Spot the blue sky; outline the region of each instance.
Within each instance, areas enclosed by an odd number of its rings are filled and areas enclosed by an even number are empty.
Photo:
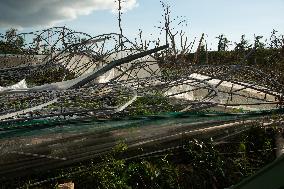
[[[206,34],[209,46],[215,49],[217,41],[215,37],[220,34],[225,34],[230,41],[238,41],[243,33],[252,41],[254,34],[263,36],[267,38],[273,29],[276,29],[280,34],[284,34],[284,0],[197,0],[177,0],[173,1],[168,0],[167,3],[171,6],[172,16],[185,16],[189,25],[182,28],[192,41],[196,37],[200,37],[203,32]],[[159,0],[137,0],[138,6],[133,7],[123,14],[123,19],[122,24],[124,35],[131,39],[137,36],[139,28],[143,30],[145,38],[149,39],[153,39],[157,38],[159,34],[159,30],[153,26],[158,26],[162,18],[161,14],[162,8]],[[65,26],[75,30],[82,31],[94,35],[105,33],[118,32],[118,25],[116,15],[107,8],[103,10],[93,10],[83,15],[77,15],[76,18],[64,20],[54,25],[58,26]],[[46,26],[35,26],[31,25],[22,27],[22,31],[36,30]],[[1,14],[0,17],[0,33],[10,26],[7,24],[1,27]]]

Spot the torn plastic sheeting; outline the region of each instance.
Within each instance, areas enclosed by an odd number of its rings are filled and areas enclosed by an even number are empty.
[[[19,82],[13,85],[5,87],[1,87],[0,85],[0,93],[5,91],[16,90],[23,90],[28,89],[27,84],[24,78],[23,80],[22,80]]]

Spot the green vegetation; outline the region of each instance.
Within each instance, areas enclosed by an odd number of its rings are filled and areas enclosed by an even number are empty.
[[[63,68],[49,67],[51,68],[45,68],[34,71],[27,75],[25,79],[29,87],[33,86],[37,86],[45,84],[52,83],[60,81],[62,81],[63,77],[65,80],[73,79],[75,78],[75,74],[70,72]],[[18,79],[20,78],[2,77],[0,77],[0,80],[1,86],[7,86],[12,85],[18,82],[24,78]]]
[[[0,54],[23,54],[24,40],[24,38],[20,36],[17,36],[17,29],[12,28],[8,30],[7,30],[5,35],[4,38],[3,36],[4,40],[1,40],[1,35],[0,38]]]
[[[27,83],[33,86],[34,85],[40,85],[61,81],[65,75],[65,78],[63,79],[68,80],[73,79],[75,78],[75,74],[70,72],[63,68],[56,68],[49,67],[51,68],[46,68],[43,70],[39,70],[38,72],[34,72],[26,78]]]
[[[194,53],[181,54],[173,55],[169,54],[169,56],[165,58],[160,60],[160,66],[164,68],[164,72],[172,72],[176,73],[179,71],[184,71],[188,65],[197,64],[202,65],[206,64],[213,65],[226,65],[239,64],[251,66],[259,69],[275,77],[284,83],[284,79],[283,75],[284,69],[284,44],[283,35],[276,35],[277,31],[273,30],[270,39],[267,43],[260,42],[261,37],[259,36],[255,37],[255,40],[253,44],[249,43],[245,38],[245,35],[242,35],[240,42],[235,42],[235,45],[230,44],[232,50],[228,50],[229,42],[227,38],[222,34],[216,38],[219,38],[218,49],[217,51],[211,51],[207,50],[205,43],[201,43],[199,50]],[[254,47],[255,49],[245,60],[244,58]]]
[[[130,111],[129,111],[127,116],[131,116],[148,115],[153,115],[158,114],[162,112],[171,112],[176,110],[171,104],[168,98],[166,98],[163,96],[158,94],[153,96],[147,95],[148,96],[139,97],[132,105],[131,103]],[[153,108],[149,108],[150,105]]]
[[[237,183],[243,178],[253,174],[262,167],[275,159],[274,146],[275,148],[274,139],[277,129],[263,129],[257,124],[246,132],[231,138],[229,140],[217,143],[209,139],[192,139],[184,140],[179,148],[171,149],[162,153],[153,153],[142,157],[123,158],[128,157],[129,151],[126,144],[122,142],[118,143],[114,150],[100,159],[96,159],[73,166],[60,169],[49,172],[15,180],[12,182],[2,183],[2,187],[26,186],[26,188],[55,188],[60,182],[70,181],[74,182],[76,188],[174,188],[225,188]],[[46,180],[41,184],[31,187],[36,182]]]

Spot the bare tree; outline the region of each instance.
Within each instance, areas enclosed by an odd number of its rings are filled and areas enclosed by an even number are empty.
[[[118,4],[118,24],[120,33],[119,38],[119,44],[122,51],[123,48],[123,44],[122,39],[123,33],[122,26],[121,22],[122,24],[122,2],[124,1],[120,0],[117,0]]]

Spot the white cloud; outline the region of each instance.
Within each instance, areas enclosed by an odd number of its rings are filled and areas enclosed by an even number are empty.
[[[75,19],[81,15],[87,15],[97,10],[109,10],[113,12],[117,9],[118,3],[114,0],[0,0],[0,26],[9,27],[21,27],[44,26],[49,26],[62,21]],[[138,6],[137,0],[123,0],[122,7],[124,12],[132,9]]]

